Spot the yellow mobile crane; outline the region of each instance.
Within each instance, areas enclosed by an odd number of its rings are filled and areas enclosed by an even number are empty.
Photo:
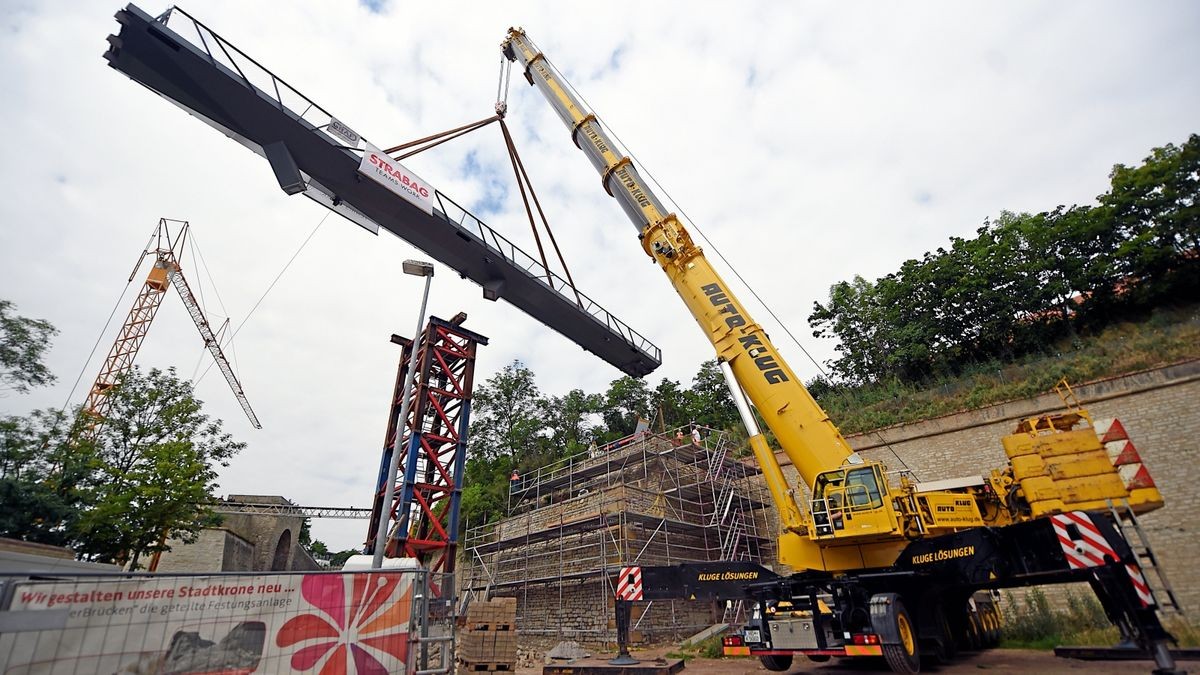
[[[1124,536],[1123,522],[1162,505],[1162,497],[1138,460],[1123,463],[1105,445],[1106,438],[1083,409],[1025,420],[1003,442],[1010,463],[985,474],[924,484],[856,454],[705,257],[675,214],[671,214],[552,65],[521,29],[510,29],[501,47],[504,56],[524,67],[525,79],[543,93],[601,177],[602,185],[635,225],[643,250],[661,267],[713,346],[780,517],[779,560],[798,572],[785,578],[750,563],[700,563],[658,568],[625,568],[616,582],[618,630],[623,657],[630,601],[672,598],[749,599],[755,603],[748,626],[726,645],[758,656],[769,670],[787,670],[795,653],[820,661],[835,656],[883,656],[895,672],[918,673],[922,656],[946,659],[961,646],[976,647],[999,640],[999,614],[993,603],[996,588],[1076,581],[1090,581],[1109,616],[1127,638],[1155,659],[1159,672],[1176,672],[1167,644],[1173,641],[1156,615],[1157,603],[1142,572],[1143,561]],[[750,410],[753,404],[804,481],[807,498],[790,485]]]

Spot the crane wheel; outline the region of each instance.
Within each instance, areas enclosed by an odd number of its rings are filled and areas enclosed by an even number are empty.
[[[937,630],[937,637],[928,644],[931,649],[922,654],[922,658],[927,658],[933,665],[943,665],[951,663],[957,654],[957,644],[943,608],[938,606],[932,618],[933,623]]]
[[[892,672],[911,675],[920,672],[920,659],[917,628],[899,595],[892,593],[874,595],[871,600],[871,621],[874,629],[884,643],[881,647],[883,656]]]
[[[981,649],[985,646],[984,633],[982,626],[982,620],[980,614],[974,611],[968,611],[966,624],[964,628],[966,635],[966,641],[971,651],[977,651]]]
[[[988,648],[993,648],[999,645],[1002,634],[1001,620],[999,614],[994,607],[988,609],[984,615],[985,621],[985,643]]]
[[[789,670],[793,661],[793,655],[763,655],[759,657],[763,667],[769,671],[780,672]]]

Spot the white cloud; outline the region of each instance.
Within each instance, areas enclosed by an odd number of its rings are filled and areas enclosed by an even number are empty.
[[[1200,103],[1195,33],[1200,10],[1192,3],[951,3],[919,4],[652,3],[631,12],[560,4],[387,3],[376,13],[350,2],[247,3],[222,0],[188,8],[211,27],[378,144],[399,142],[491,115],[503,31],[521,24],[798,335],[807,337],[806,315],[831,284],[855,274],[877,277],[955,235],[968,236],[989,214],[1089,201],[1103,190],[1112,163],[1136,163],[1154,146],[1187,138]],[[6,414],[62,403],[148,232],[161,216],[190,219],[236,324],[325,212],[310,201],[281,194],[265,162],[106,66],[101,57],[119,2],[6,4],[0,38],[0,76],[7,100],[0,113],[7,144],[0,172],[9,196],[0,205],[0,295],[63,329],[48,360],[61,381],[54,388],[0,402]],[[399,274],[399,260],[424,255],[387,234],[377,238],[331,216],[239,335],[236,346],[242,381],[265,429],[253,431],[215,371],[198,385],[207,404],[249,447],[222,476],[225,492],[281,494],[312,505],[366,504],[376,475],[388,398],[399,352],[387,336],[412,333],[420,282]],[[687,381],[711,350],[663,278],[638,248],[633,230],[547,104],[514,72],[508,122],[580,287],[664,348],[662,376]],[[483,302],[478,288],[439,266],[430,307],[442,317],[467,310],[469,327],[493,339],[480,353],[480,381],[516,357],[532,366],[544,391],[601,390],[618,372],[507,305]],[[412,159],[411,167],[464,205],[482,204],[511,175],[497,129],[488,129]],[[145,366],[176,365],[189,376],[203,350],[177,298],[168,297],[138,360]],[[509,181],[506,202],[487,222],[533,251],[519,198]],[[331,521],[314,524],[316,534],[338,549],[360,542],[366,524]],[[816,370],[767,323],[792,367],[809,378]],[[807,340],[806,346],[825,359],[833,347]],[[482,174],[462,172],[470,151]]]

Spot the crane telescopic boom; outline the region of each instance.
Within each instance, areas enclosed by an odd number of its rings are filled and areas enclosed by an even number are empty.
[[[670,214],[627,157],[622,155],[591,111],[571,92],[564,80],[521,29],[510,29],[502,48],[506,56],[524,66],[526,79],[541,91],[570,130],[574,141],[600,173],[604,189],[617,200],[637,229],[644,249],[662,268],[713,345],[730,381],[736,401],[744,390],[807,485],[811,486],[819,473],[859,460],[842,435],[801,383],[762,329],[733,295],[674,213]],[[798,524],[794,497],[788,494],[779,464],[756,428],[749,411],[739,406],[751,434],[755,455],[765,473],[774,498],[789,528]]]

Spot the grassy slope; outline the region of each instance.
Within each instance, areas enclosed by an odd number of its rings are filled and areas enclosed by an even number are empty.
[[[1077,383],[1113,376],[1200,357],[1200,305],[1160,310],[1144,321],[1115,324],[1095,335],[1083,336],[1051,346],[1045,354],[1030,355],[1012,363],[993,363],[980,365],[959,377],[921,385],[909,385],[893,382],[875,383],[822,396],[820,402],[844,433],[849,434],[920,420],[1050,391],[1061,378]]]

